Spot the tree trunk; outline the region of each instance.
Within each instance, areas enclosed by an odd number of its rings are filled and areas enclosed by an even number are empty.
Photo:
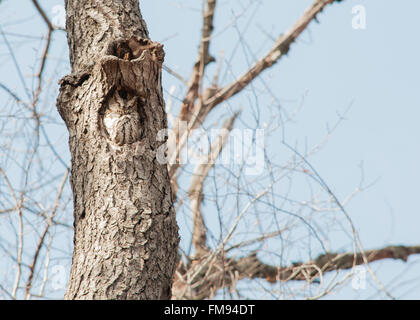
[[[69,142],[72,159],[71,183],[74,199],[74,252],[66,299],[169,299],[171,295],[171,285],[178,258],[177,250],[179,239],[167,166],[157,161],[156,153],[162,142],[157,140],[158,133],[167,127],[161,83],[161,69],[164,56],[162,46],[149,40],[146,26],[141,16],[138,0],[113,1],[81,0],[66,0],[66,25],[72,70],[72,74],[62,78],[57,107],[69,131]]]

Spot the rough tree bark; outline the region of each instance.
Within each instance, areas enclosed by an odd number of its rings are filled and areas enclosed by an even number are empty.
[[[149,40],[147,29],[140,12],[138,0],[117,1],[113,0],[66,0],[66,25],[70,54],[72,74],[62,78],[57,107],[69,131],[69,142],[72,159],[71,183],[74,199],[74,248],[72,264],[66,299],[169,299],[171,295],[171,286],[178,258],[177,251],[179,239],[167,166],[156,161],[156,153],[162,142],[156,139],[158,132],[167,127],[161,83],[161,69],[164,56],[162,46]]]

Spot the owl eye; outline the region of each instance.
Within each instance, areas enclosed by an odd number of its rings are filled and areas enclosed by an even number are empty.
[[[127,100],[128,96],[127,91],[123,89],[119,89],[121,90],[117,90],[117,94],[120,95],[118,96],[125,100]]]

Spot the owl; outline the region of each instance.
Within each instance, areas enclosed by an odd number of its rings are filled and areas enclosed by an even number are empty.
[[[107,107],[104,113],[103,123],[111,141],[119,146],[132,143],[139,140],[141,136],[141,125],[138,110],[138,98],[135,96],[129,100],[123,99],[116,90],[114,94],[110,99]]]

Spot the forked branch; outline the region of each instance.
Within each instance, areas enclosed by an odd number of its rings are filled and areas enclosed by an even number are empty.
[[[317,16],[327,5],[338,0],[316,0],[304,13],[296,23],[284,34],[279,37],[269,52],[262,58],[258,61],[246,72],[237,80],[223,88],[219,89],[214,95],[204,102],[203,109],[205,115],[212,109],[219,104],[240,92],[250,83],[264,71],[269,68],[288,53],[291,45],[307,27],[311,21],[315,20]]]

